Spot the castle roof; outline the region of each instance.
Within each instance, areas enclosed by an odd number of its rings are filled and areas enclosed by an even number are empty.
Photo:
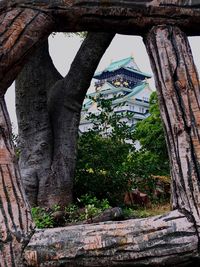
[[[143,92],[146,92],[149,99],[149,95],[152,90],[150,88],[148,82],[143,79],[152,77],[151,76],[140,71],[133,58],[134,57],[129,57],[124,59],[113,62],[103,71],[96,74],[94,77],[100,76],[107,72],[111,73],[108,75],[104,75],[103,81],[100,82],[99,86],[96,87],[96,91],[88,94],[85,99],[83,105],[83,111],[87,111],[93,104],[96,97],[100,96],[106,99],[112,99],[112,104],[116,105],[127,102],[132,102],[130,103],[141,101],[143,106],[149,106],[148,101],[144,100]],[[130,79],[125,78],[125,80],[120,80],[116,82],[115,80],[111,80],[111,78],[106,78],[105,76],[118,76],[119,70],[121,71],[122,69],[130,72],[134,72],[134,75],[129,75]],[[135,75],[138,77],[137,73],[139,73],[140,77],[134,80]],[[117,75],[115,71],[118,71]],[[141,103],[136,103],[139,105]],[[130,82],[135,81],[132,83]]]
[[[144,90],[146,88],[150,89],[149,86],[149,84],[145,82],[143,83],[141,83],[136,86],[132,91],[132,92],[129,93],[118,99],[115,99],[113,102],[113,104],[118,104],[128,101],[134,96],[135,96],[140,92]]]
[[[121,69],[121,70],[125,70],[126,72],[138,74],[139,75],[144,77],[142,78],[149,78],[153,77],[151,75],[140,71],[140,70],[135,62],[134,58],[132,56],[121,60],[120,60],[112,62],[109,66],[102,71],[95,73],[94,78],[97,79],[103,79],[105,74],[108,73],[112,73]]]

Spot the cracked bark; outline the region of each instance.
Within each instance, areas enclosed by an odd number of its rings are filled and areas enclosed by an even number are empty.
[[[200,126],[200,88],[198,76],[187,37],[179,28],[168,26],[161,26],[155,27],[148,34],[145,40],[146,45],[154,72],[160,105],[161,115],[165,127],[166,137],[171,165],[172,187],[172,201],[173,207],[182,210],[188,218],[194,225],[199,239],[199,232],[200,212],[199,208],[200,204]]]
[[[180,26],[189,34],[195,34],[200,33],[198,26],[200,19],[200,3],[196,0],[148,0],[144,1],[132,0],[120,0],[111,1],[91,0],[87,1],[83,0],[74,1],[76,0],[65,1],[59,0],[55,1],[39,0],[35,1],[23,0],[18,0],[16,1],[3,1],[0,7],[0,12],[2,12],[6,9],[15,8],[23,9],[27,8],[38,10],[47,14],[55,19],[56,23],[54,31],[80,31],[84,30],[95,31],[105,31],[107,30],[116,31],[116,24],[117,26],[117,31],[121,33],[139,34],[143,33],[155,25],[159,25],[167,23]],[[55,8],[57,12],[53,12]]]
[[[117,222],[110,222],[87,225],[81,225],[55,229],[40,230],[36,232],[25,251],[24,256],[29,267],[30,266],[63,266],[77,267],[80,266],[94,267],[107,266],[170,266],[187,266],[191,263],[195,266],[194,262],[198,259],[198,240],[193,223],[188,221],[184,214],[176,210],[168,214],[162,216],[158,216],[150,218]]]
[[[51,31],[52,26],[53,22],[52,18],[45,14],[36,10],[26,9],[14,9],[0,15],[0,45],[1,43],[0,52],[0,82],[1,86],[0,91],[0,95],[3,96],[7,89],[12,83],[22,68],[27,59],[27,58],[42,40],[42,39],[47,37]],[[45,27],[41,27],[42,24]]]
[[[2,267],[11,266],[23,266],[23,262],[22,253],[25,247],[29,241],[33,232],[33,227],[31,219],[30,210],[25,197],[24,191],[22,186],[21,179],[17,166],[12,142],[10,137],[11,131],[11,126],[10,121],[5,102],[2,97],[0,100],[0,185],[1,183],[0,190],[0,264]]]

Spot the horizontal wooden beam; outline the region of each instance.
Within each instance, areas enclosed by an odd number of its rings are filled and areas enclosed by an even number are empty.
[[[144,1],[124,0],[56,0],[58,1],[46,0],[27,0],[5,1],[4,0],[0,2],[0,13],[13,8],[28,8],[43,12],[54,18],[55,22],[55,26],[54,31],[112,31],[125,34],[143,35],[150,28],[156,25],[167,24],[176,25],[189,35],[200,35],[200,3],[196,0],[148,0]]]
[[[124,0],[44,0],[0,0],[0,81],[1,85],[0,92],[2,96],[16,77],[26,60],[28,55],[32,53],[37,44],[54,31],[66,31],[73,32],[77,31],[116,32],[124,34],[137,35],[145,35],[153,26],[166,24],[175,25],[181,28],[187,35],[200,35],[200,5],[199,1],[193,0],[184,1],[174,0],[148,0],[144,1]]]
[[[184,264],[191,263],[198,254],[198,240],[194,226],[180,211],[176,210],[167,214],[150,218],[113,222],[109,222],[97,224],[85,225],[79,225],[62,228],[40,230],[35,233],[25,251],[24,257],[28,266],[68,266],[72,267],[83,266],[91,267],[110,266],[140,266],[153,264],[155,266],[185,266]]]

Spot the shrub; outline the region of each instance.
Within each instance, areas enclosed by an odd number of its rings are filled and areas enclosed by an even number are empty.
[[[33,219],[37,228],[50,228],[54,227],[54,221],[52,216],[51,213],[47,212],[44,208],[38,207],[33,207],[32,209],[32,213]]]
[[[124,193],[129,190],[138,188],[140,191],[148,194],[150,198],[153,197],[153,193],[156,185],[155,180],[151,175],[169,175],[169,162],[160,115],[156,93],[154,91],[150,99],[150,116],[137,124],[134,130],[122,120],[125,116],[129,118],[135,114],[116,114],[111,104],[113,100],[105,100],[100,98],[96,100],[99,111],[98,115],[94,114],[89,114],[88,118],[95,126],[88,132],[82,134],[79,139],[78,146],[78,155],[75,179],[75,196],[79,198],[80,195],[88,193],[94,197],[95,196],[99,199],[107,198],[112,205],[117,205],[122,204]],[[136,152],[133,144],[135,140],[139,140],[142,146],[140,150]]]
[[[75,196],[79,198],[83,194],[89,194],[94,197],[94,196],[101,200],[107,198],[112,205],[116,205],[120,203],[123,199],[123,195],[126,190],[128,190],[128,178],[124,171],[124,166],[126,165],[127,157],[131,148],[130,144],[123,143],[119,141],[113,141],[112,138],[105,138],[92,131],[91,131],[82,135],[79,140],[77,165],[75,179]]]

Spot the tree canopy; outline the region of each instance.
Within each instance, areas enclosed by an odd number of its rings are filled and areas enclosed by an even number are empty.
[[[153,92],[150,98],[150,106],[149,110],[150,116],[140,122],[138,122],[135,128],[134,135],[135,139],[139,140],[141,145],[141,150],[140,161],[144,163],[146,167],[148,165],[151,170],[151,174],[160,175],[169,175],[169,160],[166,142],[164,133],[163,124],[161,120],[160,111],[159,109],[157,93]]]

